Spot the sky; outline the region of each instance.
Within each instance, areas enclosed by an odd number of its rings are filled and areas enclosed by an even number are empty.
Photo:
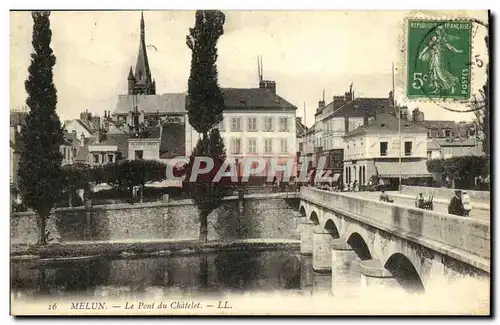
[[[319,11],[226,11],[225,31],[218,44],[218,59],[219,83],[221,87],[258,88],[257,55],[262,56],[264,78],[277,81],[277,94],[298,107],[297,116],[305,117],[308,127],[313,124],[315,111],[324,89],[327,104],[336,95],[342,95],[352,82],[356,97],[387,97],[392,88],[392,64],[395,63],[395,92],[398,103],[405,104],[411,109],[417,107],[424,112],[426,119],[469,120],[474,116],[470,113],[453,113],[431,102],[409,102],[405,100],[402,71],[404,71],[404,18],[417,13],[406,11]],[[105,110],[114,111],[118,95],[127,93],[127,77],[130,67],[135,65],[140,39],[140,11],[56,11],[51,13],[52,47],[57,59],[54,71],[54,82],[58,92],[57,112],[62,120],[77,118],[84,109],[102,115]],[[149,63],[153,76],[156,80],[157,94],[186,91],[190,68],[191,53],[185,42],[188,31],[194,24],[194,11],[144,11]],[[32,24],[30,12],[10,12],[10,109],[20,109],[25,106],[26,94],[23,84],[28,75],[27,69],[30,63]],[[474,53],[485,54],[484,36],[487,29],[478,28],[474,40]],[[485,83],[484,68],[473,70],[473,88],[477,89]],[[458,14],[487,22],[486,12],[459,12]],[[452,109],[466,109],[466,104],[452,104]]]

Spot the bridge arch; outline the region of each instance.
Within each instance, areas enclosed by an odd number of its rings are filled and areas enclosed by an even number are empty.
[[[357,232],[352,232],[349,236],[347,240],[347,244],[352,248],[360,260],[365,260],[372,259],[372,256],[369,249],[367,244],[363,237]]]
[[[332,219],[328,219],[325,224],[324,227],[324,229],[328,231],[333,238],[339,238],[340,236],[340,234],[338,228]]]
[[[400,253],[394,253],[388,259],[384,266],[394,277],[407,293],[424,293],[425,289],[421,278],[413,264],[406,256]]]
[[[299,209],[299,213],[303,216],[306,216],[307,215],[306,212],[304,205],[301,205]]]
[[[314,211],[313,211],[310,216],[309,219],[315,226],[319,225],[319,219],[317,213]]]

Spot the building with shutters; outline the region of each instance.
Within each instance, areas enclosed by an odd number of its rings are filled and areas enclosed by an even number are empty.
[[[426,163],[427,159],[427,130],[423,127],[410,121],[403,119],[399,121],[397,117],[390,113],[380,113],[372,121],[366,120],[363,125],[347,133],[344,137],[345,142],[344,155],[344,181],[348,183],[356,181],[360,185],[366,185],[373,176],[378,180],[379,184],[391,189],[398,189],[400,174],[402,179],[402,184],[413,185],[425,184],[432,180],[432,175],[428,171]],[[401,124],[399,133],[399,122]]]
[[[222,90],[225,101],[225,109],[223,113],[223,120],[218,127],[225,144],[227,152],[227,157],[237,160],[242,169],[247,158],[261,158],[267,163],[261,175],[267,175],[272,158],[278,161],[280,165],[285,165],[290,159],[297,160],[297,132],[296,107],[281,97],[276,92],[276,83],[272,81],[266,81],[261,79],[258,88],[223,88]],[[293,171],[293,175],[297,172]]]

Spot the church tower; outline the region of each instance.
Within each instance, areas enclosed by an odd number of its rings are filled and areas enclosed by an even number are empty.
[[[131,95],[135,94],[156,95],[156,89],[155,80],[151,78],[151,73],[148,60],[145,39],[145,27],[143,14],[141,11],[141,14],[140,31],[141,29],[139,48],[135,70],[135,75],[131,66],[130,69],[127,80],[128,80],[128,94]]]

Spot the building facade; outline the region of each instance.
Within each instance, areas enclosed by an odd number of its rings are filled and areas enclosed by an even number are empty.
[[[241,172],[247,158],[259,158],[265,161],[266,165],[262,175],[266,175],[272,159],[276,159],[280,165],[284,165],[291,159],[297,159],[297,130],[296,107],[276,94],[276,83],[272,81],[261,81],[258,88],[223,88],[222,90],[225,101],[225,109],[223,113],[223,120],[218,127],[225,144],[227,152],[227,157],[232,158],[240,164]],[[292,174],[296,173],[295,169]]]
[[[469,156],[481,156],[485,154],[482,147],[482,137],[477,130],[478,129],[476,123],[463,121],[458,123],[450,120],[425,120],[424,113],[417,108],[412,111],[412,121],[417,124],[427,129],[427,155],[429,159],[447,159],[452,157]]]
[[[391,188],[397,188],[401,174],[402,184],[420,184],[429,181],[432,176],[428,171],[426,166],[427,154],[427,134],[426,129],[412,122],[403,119],[399,121],[397,117],[389,113],[378,114],[372,121],[365,121],[364,125],[347,133],[344,137],[345,142],[344,157],[344,183],[350,183],[355,181],[360,185],[367,185],[370,180],[375,180],[381,185],[385,185]]]

